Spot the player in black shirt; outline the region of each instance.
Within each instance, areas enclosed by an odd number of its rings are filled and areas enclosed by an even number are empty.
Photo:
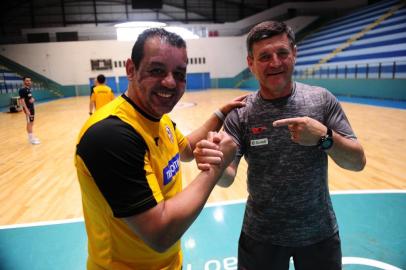
[[[24,112],[26,116],[27,122],[26,130],[27,130],[29,141],[32,144],[39,144],[40,140],[33,135],[33,126],[35,117],[35,113],[34,104],[35,100],[32,94],[31,89],[32,81],[30,77],[24,77],[22,78],[23,82],[23,89],[22,87],[19,91],[20,100],[20,103],[23,107]]]

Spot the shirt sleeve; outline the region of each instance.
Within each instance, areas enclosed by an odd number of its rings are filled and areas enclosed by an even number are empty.
[[[189,143],[189,142],[185,136],[183,134],[177,127],[176,129],[176,123],[172,121],[174,129],[176,138],[178,143],[179,151],[182,152],[186,147]]]
[[[328,91],[325,91],[326,107],[326,125],[333,130],[343,136],[347,138],[353,139],[357,139],[357,138],[344,111],[341,105],[337,99],[333,94]]]
[[[25,98],[25,94],[24,96],[25,92],[24,94],[24,89],[20,89],[19,91],[19,95],[21,99]]]
[[[115,217],[128,217],[145,211],[153,207],[163,199],[162,193],[153,188],[153,186],[159,186],[155,177],[149,174],[147,180],[147,175],[145,167],[145,157],[148,150],[147,145],[140,134],[135,131],[133,127],[116,117],[110,117],[96,123],[87,130],[82,137],[77,146],[77,153],[82,159],[93,178],[96,184],[110,206]]]
[[[244,153],[244,146],[243,142],[242,135],[243,134],[240,120],[239,121],[238,109],[234,109],[229,113],[228,114],[224,122],[224,128],[225,132],[229,134],[237,145],[238,147],[236,157],[241,157]]]

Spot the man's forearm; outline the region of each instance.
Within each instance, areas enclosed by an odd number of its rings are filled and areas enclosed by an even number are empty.
[[[24,113],[29,115],[30,113],[30,112],[27,106],[26,105],[25,101],[23,100],[25,99],[20,99],[20,103],[23,108]]]
[[[94,105],[92,100],[91,102],[90,100],[89,105],[89,114],[92,114]]]
[[[193,151],[195,149],[196,143],[200,141],[201,140],[206,138],[209,131],[219,131],[223,125],[223,121],[220,119],[214,114],[212,114],[208,120],[200,127],[195,130],[188,135],[187,136],[190,145]]]
[[[356,171],[361,171],[365,166],[366,162],[366,158],[362,147],[357,140],[347,139],[338,134],[334,132],[333,135],[334,144],[332,148],[326,151],[331,158],[336,162],[336,164],[345,169]]]
[[[187,186],[184,190],[168,200],[160,202],[159,204],[145,213],[128,218],[124,219],[138,236],[144,240],[149,246],[158,252],[163,252],[177,242],[198,216],[202,209],[217,181],[222,171],[212,170],[200,172],[193,182]]]

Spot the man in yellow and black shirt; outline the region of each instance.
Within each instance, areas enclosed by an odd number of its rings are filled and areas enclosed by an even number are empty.
[[[114,99],[114,94],[111,88],[104,83],[106,79],[104,75],[100,74],[101,75],[98,75],[95,81],[95,85],[92,89],[90,99],[89,108],[89,112],[90,116],[93,112],[93,109],[97,110]]]
[[[168,115],[185,92],[187,58],[185,41],[177,35],[164,30],[155,28],[144,31],[134,45],[131,58],[126,61],[126,71],[129,82],[128,91],[96,112],[85,124],[80,133],[76,149],[75,162],[81,189],[84,215],[88,239],[88,253],[87,268],[91,270],[106,269],[149,269],[182,269],[182,256],[179,239],[197,217],[211,192],[226,167],[234,157],[235,152],[230,137],[223,132],[213,133],[221,128],[224,115],[234,108],[244,105],[241,98],[237,98],[224,106],[214,114],[199,128],[185,138]],[[180,161],[189,161],[193,159],[193,150],[197,145],[199,149],[211,149],[199,153],[202,162],[198,164],[201,171],[191,184],[182,190]]]

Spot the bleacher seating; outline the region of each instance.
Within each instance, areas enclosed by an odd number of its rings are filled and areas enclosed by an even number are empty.
[[[331,78],[406,78],[406,9],[404,1],[386,0],[367,7],[337,19],[331,22],[309,36],[298,44],[298,57],[294,76],[306,77]]]
[[[22,77],[25,76],[29,76],[32,80],[31,89],[37,101],[46,100],[64,97],[63,89],[61,85],[13,61],[1,55],[0,56],[0,110],[5,107],[9,106],[12,99],[19,96],[19,89],[23,86]],[[73,91],[69,91],[71,94]]]
[[[21,87],[22,83],[21,76],[13,72],[2,66],[0,66],[0,94],[7,93],[17,93],[18,95],[18,91]]]
[[[23,85],[22,78],[23,76],[17,73],[12,71],[5,67],[1,65],[0,66],[0,94],[9,94],[18,95],[19,90],[22,86]],[[38,82],[34,79],[30,90],[35,91],[44,88],[41,83],[42,82]]]

